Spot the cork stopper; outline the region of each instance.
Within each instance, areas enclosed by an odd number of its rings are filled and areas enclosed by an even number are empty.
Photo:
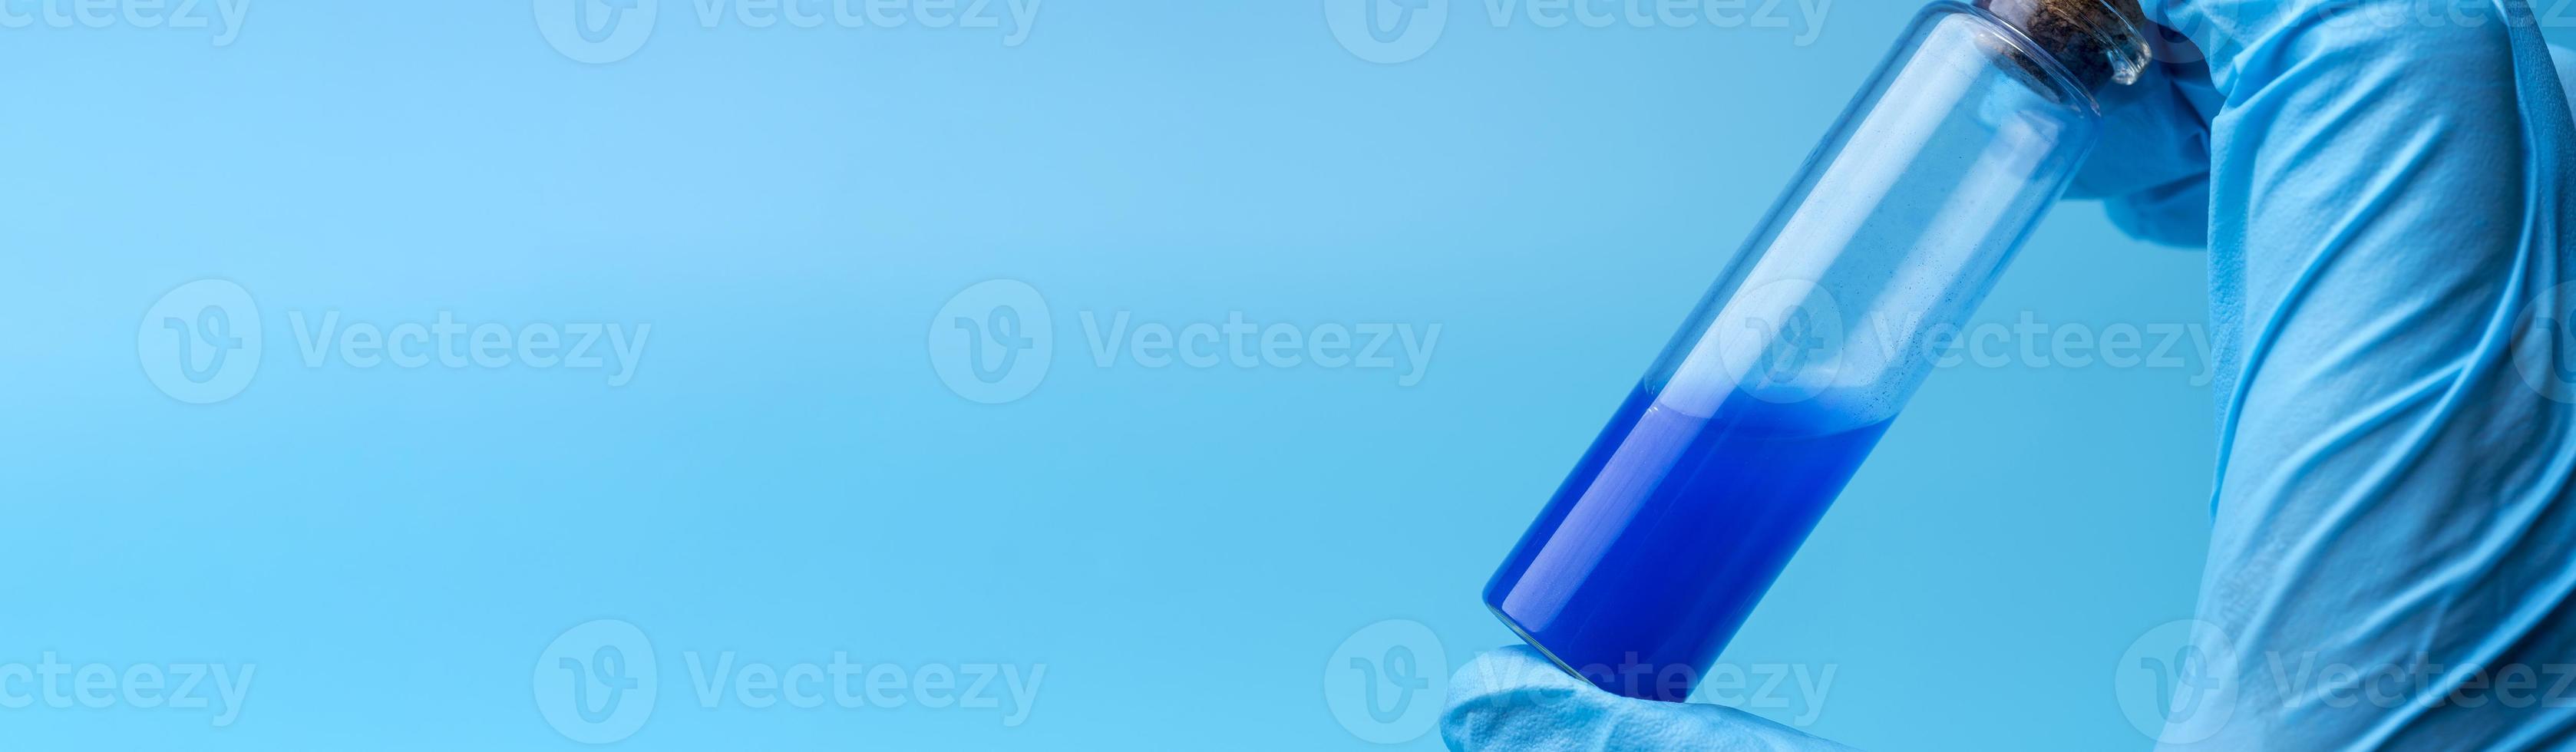
[[[2111,84],[2125,85],[2135,82],[2151,58],[2144,33],[2143,15],[2136,0],[1977,0],[1975,4],[2032,40],[2086,93],[2098,93]]]

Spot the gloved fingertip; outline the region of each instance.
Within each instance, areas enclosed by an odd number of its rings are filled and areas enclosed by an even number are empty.
[[[1598,750],[1619,752],[1681,750],[1843,750],[1848,748],[1733,708],[1704,704],[1658,702],[1618,697],[1564,671],[1531,647],[1513,646],[1481,654],[1454,672],[1441,724],[1443,739],[1452,750]]]
[[[2158,244],[2183,248],[2206,247],[2210,220],[2208,184],[2205,179],[2194,178],[2168,185],[2104,199],[2105,214],[2113,224],[2129,236]]]
[[[1568,730],[1585,726],[1598,709],[1589,699],[1593,695],[1606,696],[1564,672],[1532,648],[1516,645],[1482,653],[1459,668],[1452,676],[1441,724],[1443,739],[1452,750],[1485,750],[1556,749],[1562,746],[1550,741]]]
[[[1562,684],[1570,686],[1579,681],[1556,667],[1553,662],[1535,649],[1525,645],[1513,645],[1480,653],[1454,672],[1450,686],[1452,699],[1468,694],[1517,689],[1528,684]]]
[[[2132,194],[2194,181],[2206,183],[2209,169],[2206,122],[2189,93],[2196,76],[2179,74],[2166,66],[2152,66],[2138,83],[2126,88],[2126,100],[2106,111],[2101,127],[2102,144],[2091,153],[2069,184],[2065,196],[2078,199],[2101,198],[2110,201],[2124,200]]]

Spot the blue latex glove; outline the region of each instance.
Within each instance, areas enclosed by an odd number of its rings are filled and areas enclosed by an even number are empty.
[[[1453,675],[1442,733],[1452,750],[1601,750],[1613,752],[1799,750],[1841,750],[1850,749],[1739,710],[1718,705],[1637,700],[1611,694],[1561,670],[1528,646],[1511,646],[1480,655]]]
[[[2576,404],[2576,388],[2551,383],[2548,363],[2576,361],[2565,329],[2530,317],[2567,320],[2576,290],[2546,293],[2576,276],[2575,154],[2567,97],[2528,7],[2471,0],[2147,0],[2148,18],[2190,40],[2163,47],[2139,100],[2115,112],[2105,145],[2074,186],[2077,195],[2104,198],[2113,221],[2141,238],[2210,248],[2221,449],[2211,545],[2197,606],[2214,705],[2166,728],[2167,747],[2212,749],[2521,748],[2576,745],[2576,688],[2560,692],[2560,705],[2497,702],[2493,685],[2515,664],[2532,673],[2576,663]],[[1443,732],[1461,750],[1835,749],[1832,744],[1727,708],[1623,700],[1564,676],[1523,647],[1483,655],[1456,673]],[[2427,689],[2382,687],[2383,700],[2351,702],[2360,691],[2319,681],[2283,687],[2271,657],[2286,661],[2431,671]],[[2445,697],[2463,685],[2488,700],[2471,706]]]

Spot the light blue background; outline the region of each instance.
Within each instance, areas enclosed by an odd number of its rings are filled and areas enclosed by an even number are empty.
[[[27,749],[569,749],[531,698],[531,667],[557,634],[592,618],[626,619],[651,636],[661,668],[661,705],[623,749],[1320,749],[1364,747],[1326,708],[1325,659],[1361,626],[1392,618],[1430,625],[1450,666],[1511,638],[1476,601],[1483,580],[1914,9],[1913,3],[1835,1],[1810,46],[1789,29],[1490,28],[1477,1],[1454,0],[1445,36],[1419,60],[1372,65],[1336,44],[1317,2],[1052,1],[1016,49],[998,31],[698,28],[689,3],[666,0],[649,45],[613,65],[577,64],[548,46],[525,3],[258,3],[229,47],[207,30],[32,28],[0,31],[13,108],[0,192],[15,218],[0,284],[16,365],[1,372],[0,490],[11,516],[0,662],[256,663],[256,682],[236,724],[214,729],[205,710],[0,709],[0,737]],[[1937,372],[1732,646],[1727,660],[1837,666],[1812,732],[1872,749],[2142,748],[2111,691],[2118,657],[2149,628],[2188,615],[2206,528],[2213,412],[2197,356],[2186,368],[1957,367]],[[601,371],[304,367],[286,314],[335,310],[357,321],[649,322],[653,331],[633,383],[610,389]],[[681,650],[758,660],[1046,664],[1036,706],[1016,728],[991,711],[698,709]],[[1985,306],[1982,320],[2151,324],[2201,321],[2203,257],[2120,239],[2093,204],[2073,204],[2049,219]],[[1095,367],[1076,316],[1127,311],[1140,321],[1397,322],[1443,327],[1423,382],[1406,389],[1384,370]],[[236,281],[257,298],[268,349],[248,391],[214,405],[186,405],[157,391],[137,366],[136,326],[164,291],[207,276]],[[1034,394],[1002,406],[961,400],[934,375],[924,341],[934,312],[969,284],[1006,276],[1039,289],[1057,332],[1051,371]]]

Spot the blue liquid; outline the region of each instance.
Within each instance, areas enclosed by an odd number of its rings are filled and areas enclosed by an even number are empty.
[[[1686,698],[1885,430],[1887,419],[1859,424],[1816,402],[1777,404],[1734,392],[1705,419],[1655,404],[1654,393],[1642,384],[1622,406],[1485,589],[1484,601],[1536,647],[1601,688],[1625,696],[1678,702]]]

